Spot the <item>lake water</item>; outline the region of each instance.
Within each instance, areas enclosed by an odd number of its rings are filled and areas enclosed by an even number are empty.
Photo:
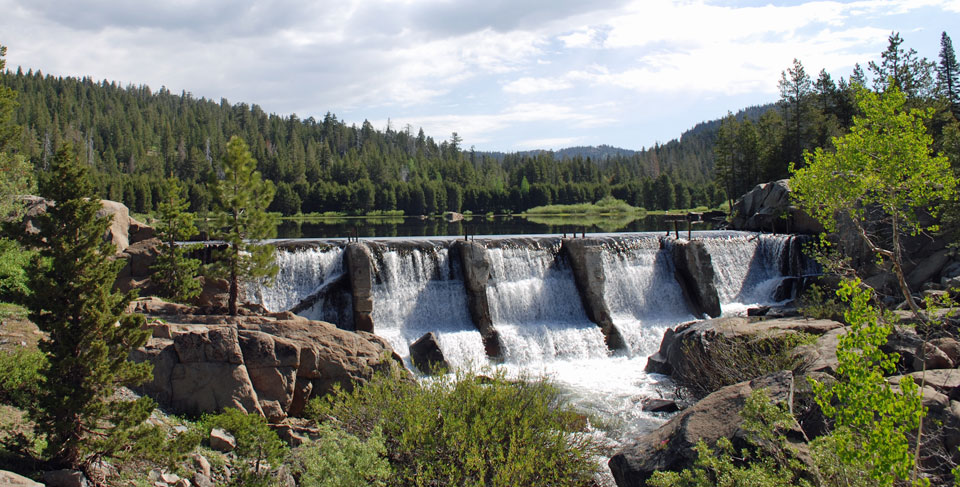
[[[414,237],[480,235],[524,235],[578,233],[651,232],[674,230],[674,223],[665,220],[672,218],[662,215],[631,215],[572,217],[529,217],[502,215],[498,216],[473,216],[457,222],[449,222],[440,217],[359,217],[293,221],[285,220],[278,225],[277,237],[281,239],[302,238],[342,238],[350,236],[367,237]],[[694,225],[693,230],[712,230],[717,228],[718,222],[708,222]],[[678,224],[681,235],[688,229],[685,221]]]

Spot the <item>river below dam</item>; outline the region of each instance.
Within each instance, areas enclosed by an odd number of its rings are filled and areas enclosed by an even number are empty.
[[[640,400],[649,397],[673,397],[674,387],[668,377],[644,372],[647,358],[657,350],[665,330],[682,322],[704,318],[690,303],[676,277],[672,248],[678,240],[659,232],[599,235],[584,240],[594,252],[591,273],[602,276],[602,302],[624,345],[612,351],[599,325],[590,317],[570,253],[563,248],[572,244],[561,236],[477,237],[469,243],[482,251],[484,288],[468,290],[464,260],[454,238],[360,239],[370,261],[369,293],[373,303],[369,315],[375,333],[386,339],[414,373],[419,373],[410,359],[409,345],[431,331],[450,366],[477,371],[498,366],[514,377],[548,377],[568,393],[573,404],[600,420],[601,427],[614,443],[661,425],[669,416],[642,411]],[[293,310],[304,317],[332,322],[344,329],[354,329],[356,308],[348,277],[345,240],[296,239],[277,242],[280,273],[270,286],[249,285],[247,297],[273,311]],[[809,271],[798,255],[798,236],[715,231],[693,232],[692,239],[702,241],[710,256],[723,315],[743,314],[751,306],[776,304],[781,283]],[[489,323],[499,336],[500,359],[489,359],[471,307],[477,292],[484,297]]]

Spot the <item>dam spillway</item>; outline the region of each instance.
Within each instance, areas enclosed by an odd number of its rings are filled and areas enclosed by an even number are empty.
[[[670,394],[672,386],[666,377],[644,372],[647,357],[656,351],[666,329],[682,322],[709,317],[702,294],[705,288],[724,315],[742,313],[752,306],[774,304],[792,297],[790,283],[807,271],[797,236],[710,231],[694,232],[692,240],[665,237],[661,234],[611,234],[572,239],[555,236],[481,237],[470,241],[448,238],[369,239],[358,242],[327,240],[276,241],[279,275],[270,285],[247,284],[246,297],[272,311],[290,310],[305,317],[332,322],[343,329],[372,331],[388,341],[410,369],[418,372],[410,357],[410,344],[431,332],[451,368],[503,367],[513,376],[546,376],[568,389],[580,405],[614,422],[655,426],[661,419],[641,412],[636,402],[643,397]],[[677,250],[695,250],[702,254],[693,270]],[[695,286],[690,276],[709,276],[711,286]]]

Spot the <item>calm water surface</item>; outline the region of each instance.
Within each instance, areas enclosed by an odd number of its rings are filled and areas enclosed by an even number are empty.
[[[341,238],[350,236],[369,237],[398,237],[480,235],[523,235],[576,233],[648,232],[673,230],[674,224],[665,215],[570,217],[525,217],[508,216],[474,216],[460,221],[450,222],[440,217],[378,217],[334,218],[319,220],[283,221],[278,225],[277,238],[283,239],[300,238]],[[693,230],[712,230],[717,228],[717,222],[694,224]],[[681,221],[679,228],[681,233],[686,232],[687,224]]]

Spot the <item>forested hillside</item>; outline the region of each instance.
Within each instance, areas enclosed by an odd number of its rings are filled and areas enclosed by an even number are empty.
[[[401,210],[408,214],[427,214],[445,210],[483,212],[519,211],[543,204],[592,202],[611,194],[634,205],[654,209],[718,204],[725,197],[712,182],[714,130],[692,131],[679,139],[638,152],[622,150],[618,156],[598,147],[591,152],[601,157],[577,155],[559,158],[551,152],[503,154],[481,153],[461,148],[461,139],[455,134],[440,142],[412,128],[377,130],[368,121],[359,127],[347,124],[328,113],[321,120],[269,114],[256,104],[220,102],[138,86],[123,87],[113,83],[19,71],[2,73],[1,82],[19,93],[20,109],[16,111],[16,122],[24,127],[21,151],[40,169],[46,168],[59,146],[69,141],[95,169],[102,197],[122,201],[137,212],[154,211],[163,191],[162,177],[173,174],[188,186],[192,211],[202,211],[208,203],[204,188],[209,177],[216,177],[227,140],[235,134],[247,140],[264,176],[277,184],[277,196],[271,209],[284,213],[337,211],[363,213],[378,210]]]

